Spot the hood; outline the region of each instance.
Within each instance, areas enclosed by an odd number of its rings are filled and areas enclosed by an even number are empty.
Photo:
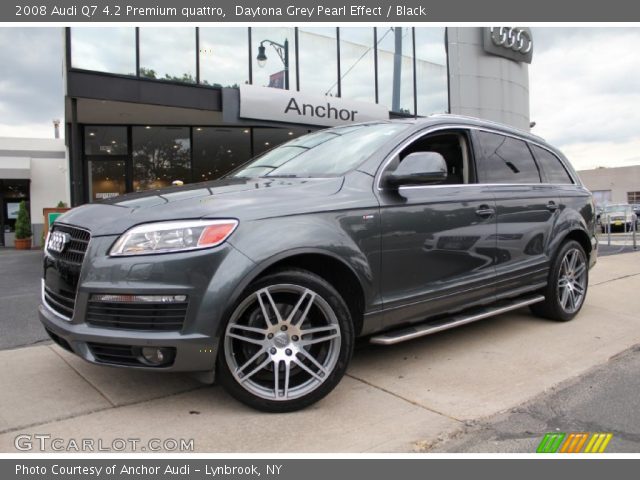
[[[206,218],[233,218],[241,220],[249,220],[300,213],[323,204],[322,199],[338,192],[342,186],[343,178],[270,178],[221,180],[128,194],[103,202],[76,207],[57,219],[61,222],[89,229],[94,236],[120,234],[138,224],[161,221]]]

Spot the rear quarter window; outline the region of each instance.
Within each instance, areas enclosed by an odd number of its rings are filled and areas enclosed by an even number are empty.
[[[548,183],[559,184],[572,184],[574,183],[560,159],[547,150],[535,145],[531,145],[535,158],[542,169]]]
[[[503,135],[480,131],[478,132],[479,150],[477,173],[479,183],[498,183],[520,184],[541,183],[540,173],[533,157],[527,145],[524,141]]]

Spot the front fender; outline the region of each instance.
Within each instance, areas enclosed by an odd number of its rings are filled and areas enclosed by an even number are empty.
[[[365,310],[379,301],[378,274],[380,249],[379,244],[379,216],[376,209],[361,209],[338,212],[265,219],[241,223],[230,240],[231,244],[255,263],[255,267],[243,279],[236,290],[241,292],[264,271],[279,262],[297,255],[308,254],[324,255],[339,261],[351,270],[358,279],[365,296]]]

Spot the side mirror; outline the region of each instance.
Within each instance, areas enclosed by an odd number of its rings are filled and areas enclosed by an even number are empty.
[[[436,152],[415,152],[406,156],[399,165],[397,169],[386,176],[385,182],[388,186],[396,188],[405,185],[425,185],[442,182],[447,178],[447,168],[446,163],[442,155]]]

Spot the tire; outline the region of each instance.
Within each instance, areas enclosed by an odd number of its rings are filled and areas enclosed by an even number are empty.
[[[261,278],[251,284],[234,308],[221,337],[217,363],[219,381],[230,394],[244,404],[264,412],[290,412],[302,409],[320,400],[334,389],[345,373],[353,352],[354,330],[350,312],[344,300],[331,284],[311,272],[297,269],[286,269]]]
[[[545,301],[530,305],[530,310],[537,316],[556,321],[568,321],[572,319],[578,314],[582,307],[587,294],[589,269],[587,256],[582,246],[574,240],[568,240],[561,246],[552,263],[547,285],[542,292],[545,296]]]

